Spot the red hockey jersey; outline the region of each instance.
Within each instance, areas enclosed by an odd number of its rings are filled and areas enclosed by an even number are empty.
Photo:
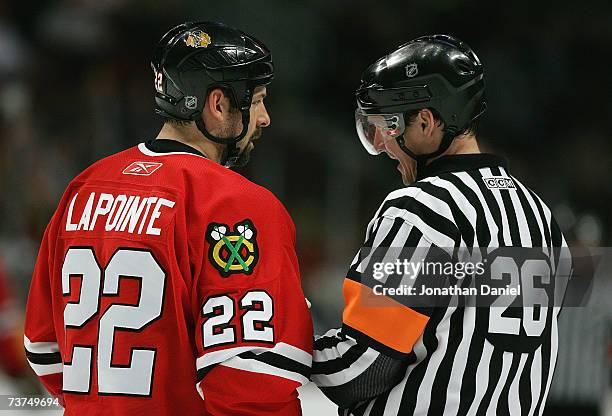
[[[28,360],[48,390],[63,399],[66,415],[260,415],[264,414],[295,415],[301,414],[296,388],[308,381],[312,354],[312,324],[300,283],[293,222],[281,203],[267,190],[204,157],[189,146],[170,140],[158,140],[144,143],[95,163],[71,182],[45,232],[32,281],[27,306],[24,339]]]

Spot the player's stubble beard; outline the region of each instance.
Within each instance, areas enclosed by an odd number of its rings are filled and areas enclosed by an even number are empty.
[[[250,136],[244,138],[235,145],[240,146],[241,141],[246,141],[246,143],[240,152],[237,160],[234,165],[237,167],[244,167],[250,160],[250,154],[254,147],[253,142],[261,137],[263,130],[261,127],[256,127]],[[240,134],[242,127],[240,112],[236,113],[237,118],[223,127],[222,130],[223,137],[234,137]],[[225,152],[227,152],[226,148]]]
[[[246,165],[250,160],[250,156],[251,152],[254,148],[254,144],[252,142],[260,138],[262,134],[262,127],[256,127],[251,136],[245,140],[248,141],[243,150],[242,150],[236,163],[236,166],[242,167]]]

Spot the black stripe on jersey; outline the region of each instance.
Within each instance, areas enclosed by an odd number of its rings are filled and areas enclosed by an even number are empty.
[[[419,188],[424,192],[437,198],[447,203],[448,206],[452,213],[455,224],[469,249],[473,246],[475,232],[470,222],[467,218],[454,199],[449,191],[432,183],[426,182],[419,182],[413,185]]]
[[[393,241],[400,229],[405,223],[404,219],[400,218],[393,218],[393,224],[390,228],[387,234],[381,241],[376,247],[386,248],[391,247]]]
[[[285,370],[291,372],[300,374],[306,378],[310,378],[311,372],[311,368],[308,366],[282,355],[269,351],[257,354],[251,351],[247,351],[238,355],[241,359],[255,360],[272,366],[276,368]]]
[[[334,359],[322,362],[313,361],[312,366],[312,372],[315,374],[328,375],[337,373],[349,367],[363,355],[367,351],[368,347],[361,344],[357,344],[351,346],[342,356]]]
[[[552,247],[551,241],[551,237],[549,228],[548,224],[549,222],[546,218],[542,204],[540,200],[534,192],[527,188],[532,197],[534,201],[541,219],[543,226],[545,237],[546,242],[549,247]]]
[[[534,213],[521,186],[516,186],[516,192],[518,196],[519,200],[523,207],[523,209],[530,233],[533,247],[542,247],[543,236]],[[547,227],[545,221],[542,222],[543,227]],[[517,180],[513,178],[514,182],[517,183]]]
[[[265,352],[258,354],[256,354],[251,351],[247,351],[238,355],[237,357],[244,359],[256,360],[270,365],[277,368],[300,374],[309,379],[311,374],[311,369],[307,366],[282,355],[271,352]],[[214,368],[221,363],[215,363],[197,370],[197,377],[196,379],[198,383]]]
[[[202,369],[197,370],[196,379],[197,383],[198,383],[203,380],[206,375],[218,364],[213,364],[206,367],[200,368]]]
[[[496,415],[501,416],[510,416],[509,407],[509,391],[519,366],[522,354],[518,353],[514,353],[512,356],[512,361],[511,365],[506,382],[501,392],[496,411]],[[512,405],[515,406],[514,402]]]
[[[521,411],[521,415],[527,415],[529,411],[531,404],[532,399],[531,378],[531,370],[535,356],[536,351],[530,353],[525,363],[519,382],[519,391]]]
[[[466,415],[470,408],[475,397],[476,385],[476,377],[478,365],[480,363],[485,342],[485,337],[478,335],[475,333],[472,338],[468,352],[466,365],[462,379],[462,382],[460,392],[460,405],[457,415]]]
[[[495,349],[492,354],[489,366],[489,375],[487,388],[485,393],[479,404],[476,414],[478,416],[485,416],[487,412],[488,407],[491,402],[492,396],[499,380],[502,371],[503,357],[504,352],[500,349]]]
[[[560,230],[555,220],[551,217],[550,229],[551,231],[551,244],[553,255],[553,260],[556,265],[556,271],[560,263],[560,258],[562,254],[561,252],[562,240],[562,235]],[[561,276],[562,279],[567,276]]]
[[[411,248],[417,247],[420,241],[424,234],[416,227],[412,227],[406,240],[403,246]],[[394,274],[387,278],[385,285],[387,287],[399,287],[403,278],[403,275]]]
[[[476,212],[476,234],[480,247],[487,247],[491,240],[491,236],[484,209],[476,193],[455,175],[453,174],[447,174],[441,177],[450,182],[464,195],[468,202],[472,205]]]
[[[321,351],[325,349],[336,347],[340,342],[346,341],[347,338],[339,331],[339,335],[333,336],[324,336],[314,341],[314,347],[313,345],[314,350]]]
[[[365,242],[363,246],[365,250],[361,250],[357,262],[351,267],[347,273],[347,277],[358,282],[361,282],[361,275],[357,270],[363,259],[374,250],[376,255],[382,254],[376,249],[379,247],[384,249],[390,247],[391,244],[397,233],[404,223],[405,221],[401,218],[395,218],[393,219],[385,217],[381,217],[377,224],[376,229]],[[381,241],[374,247],[374,241],[377,239],[380,228],[385,219],[389,220],[393,220],[393,224],[389,229]]]
[[[557,223],[554,218],[551,217],[550,230],[551,228],[551,238],[552,246],[555,247],[561,247],[562,245],[562,234],[560,229]]]
[[[373,339],[359,331],[343,323],[342,332],[348,336],[356,340],[359,345],[363,345],[371,348],[389,357],[403,360],[407,360],[407,365],[415,361],[416,357],[413,352],[407,354],[395,350]],[[313,373],[317,374],[318,372],[313,370]]]
[[[520,234],[517,216],[517,213],[510,197],[509,192],[515,192],[514,190],[500,189],[499,191],[504,205],[505,211],[505,215],[508,221],[509,231],[511,239],[510,246],[521,246]],[[491,172],[492,172],[494,176],[503,176],[501,170],[497,167],[495,168],[491,168]]]
[[[43,365],[48,365],[62,363],[62,358],[60,352],[46,353],[35,353],[31,352],[26,349],[25,352],[28,361],[34,364]]]
[[[500,247],[505,246],[503,234],[503,226],[502,217],[499,205],[489,189],[485,185],[482,179],[482,174],[478,171],[468,171],[467,174],[471,176],[474,181],[479,189],[490,211],[494,221],[498,227],[498,242]]]
[[[402,209],[414,214],[426,224],[440,233],[454,240],[455,245],[459,247],[461,239],[457,228],[452,221],[441,215],[413,197],[404,195],[395,199],[386,201],[380,211],[382,215],[390,208],[395,208]]]
[[[390,390],[376,398],[373,406],[370,412],[370,416],[384,416],[384,411],[390,394],[391,390]]]
[[[442,415],[446,404],[448,385],[458,348],[463,338],[464,308],[458,308],[451,314],[450,321],[447,349],[434,379],[431,396],[433,399],[429,407],[428,415]],[[469,281],[466,279],[465,284]]]
[[[444,310],[439,310],[429,322],[422,336],[422,341],[427,351],[427,355],[411,372],[406,382],[398,412],[398,415],[413,415],[416,406],[417,395],[427,369],[431,356],[438,346],[438,341],[436,335],[437,328],[444,316]],[[431,389],[429,393],[431,398]]]
[[[554,371],[554,368],[550,368],[551,347],[550,342],[544,342],[541,347],[542,351],[542,366],[541,379],[540,386],[541,388],[537,404],[533,415],[539,415],[541,407],[544,405],[544,397],[549,376],[549,372]],[[552,311],[548,312],[552,314]],[[553,325],[549,323],[548,325]]]
[[[349,414],[352,416],[363,416],[365,413],[369,404],[370,403],[365,403],[358,406],[351,410],[350,410]]]
[[[373,225],[372,229],[365,242],[364,245],[368,247],[372,245],[374,238],[378,232],[381,225],[384,219],[384,217],[378,217]]]

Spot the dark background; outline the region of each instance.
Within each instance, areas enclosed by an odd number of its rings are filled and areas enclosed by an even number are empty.
[[[612,91],[610,84],[612,43],[612,3],[605,1],[510,2],[433,0],[409,1],[182,1],[69,0],[26,2],[0,2],[0,188],[3,194],[0,209],[0,248],[20,302],[24,300],[42,232],[68,182],[93,161],[156,136],[162,122],[153,114],[153,75],[148,62],[155,43],[168,28],[186,20],[217,20],[236,26],[262,39],[273,52],[277,76],[269,88],[266,104],[272,120],[243,174],[274,192],[287,207],[297,225],[299,254],[306,293],[316,303],[313,310],[318,330],[338,322],[341,304],[340,285],[346,268],[361,243],[367,223],[386,194],[402,185],[394,161],[369,156],[361,147],[354,131],[354,92],[362,70],[379,57],[412,38],[425,34],[445,33],[457,36],[472,46],[484,64],[488,110],[481,123],[480,143],[483,150],[507,156],[511,172],[534,190],[550,205],[572,243],[584,245],[610,245],[612,186],[610,182]]]

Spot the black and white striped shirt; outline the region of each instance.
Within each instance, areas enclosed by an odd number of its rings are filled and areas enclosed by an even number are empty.
[[[443,306],[412,305],[397,296],[381,296],[377,284],[396,287],[407,282],[415,285],[419,277],[394,276],[378,281],[365,274],[371,260],[361,252],[355,256],[344,283],[345,306],[342,329],[331,330],[316,340],[312,379],[341,409],[341,414],[378,416],[407,415],[541,415],[551,383],[557,352],[557,320],[565,288],[563,283],[542,289],[549,277],[552,283],[569,279],[571,265],[566,242],[549,209],[535,193],[509,174],[504,160],[492,154],[443,156],[429,164],[415,184],[390,193],[369,223],[364,247],[385,252],[379,257],[391,263],[399,256],[397,248],[417,247],[410,261],[427,259],[434,249],[448,253],[448,258],[456,263],[462,259],[458,249],[482,261],[499,259],[487,269],[490,276],[495,269],[502,281],[519,281],[522,292],[512,305],[495,303],[495,307],[484,307],[473,297],[448,296]],[[536,259],[507,257],[514,247],[535,248],[542,258]],[[541,295],[549,299],[548,308],[533,300]]]

